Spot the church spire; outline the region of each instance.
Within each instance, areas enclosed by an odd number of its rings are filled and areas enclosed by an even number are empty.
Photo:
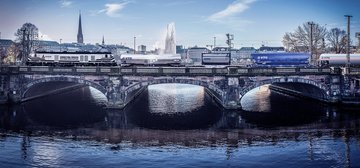
[[[77,39],[77,43],[83,44],[83,36],[82,31],[81,16],[81,10],[79,13],[79,21],[78,30]]]
[[[105,45],[104,36],[103,34],[102,41],[102,45]]]

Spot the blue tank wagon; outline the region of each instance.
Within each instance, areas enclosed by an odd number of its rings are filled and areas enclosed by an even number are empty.
[[[302,53],[282,52],[274,52],[272,53],[252,53],[251,56],[256,66],[305,66],[309,65],[309,60],[310,54],[308,53]]]

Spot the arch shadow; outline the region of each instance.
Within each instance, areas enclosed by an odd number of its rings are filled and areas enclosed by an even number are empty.
[[[21,98],[25,98],[26,93],[28,92],[30,88],[37,84],[49,82],[69,82],[81,84],[86,84],[84,85],[90,86],[98,90],[104,94],[105,95],[107,95],[107,89],[99,84],[95,82],[88,80],[78,78],[70,77],[66,77],[63,76],[59,77],[50,77],[42,78],[35,80],[32,81],[23,86],[21,90]]]
[[[239,100],[240,102],[244,95],[253,89],[265,85],[269,85],[279,83],[298,83],[310,85],[316,87],[314,88],[318,88],[322,95],[321,97],[326,100],[329,99],[329,88],[325,84],[321,83],[320,82],[302,78],[277,78],[273,79],[270,79],[254,82],[254,84],[248,86],[241,90],[239,94]]]

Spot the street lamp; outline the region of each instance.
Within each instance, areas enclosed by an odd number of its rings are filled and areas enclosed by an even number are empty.
[[[136,54],[136,36],[134,36],[134,54]]]
[[[349,68],[350,66],[350,18],[353,16],[349,15],[344,15],[347,19],[347,54],[346,56],[347,60],[346,67]]]

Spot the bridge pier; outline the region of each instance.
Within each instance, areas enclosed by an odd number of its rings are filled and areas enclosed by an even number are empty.
[[[234,77],[231,77],[227,78],[227,87],[223,95],[222,94],[223,106],[226,109],[240,109],[241,107],[239,93],[241,88],[239,86],[239,79]]]
[[[127,87],[120,86],[122,87],[116,86],[110,87],[109,86],[108,91],[106,94],[107,99],[108,97],[108,102],[106,106],[106,108],[113,109],[122,109],[125,107],[138,96],[144,91],[147,86],[148,85],[144,85],[141,82],[134,84]]]

